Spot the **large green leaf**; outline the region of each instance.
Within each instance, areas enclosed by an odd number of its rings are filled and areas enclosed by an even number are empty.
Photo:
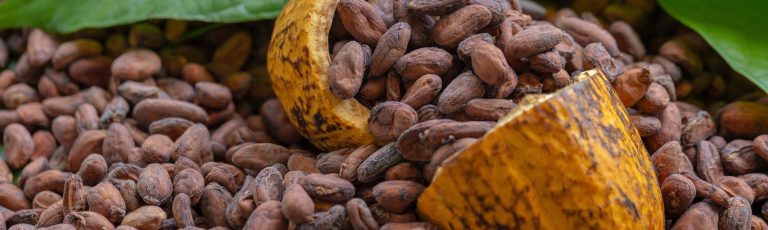
[[[0,4],[0,28],[36,27],[55,32],[66,33],[85,28],[94,28],[107,27],[150,19],[174,19],[229,23],[276,18],[286,0],[6,0]]]
[[[768,92],[768,20],[765,15],[768,8],[768,0],[741,0],[735,1],[713,0],[659,0],[662,7],[672,16],[697,32],[729,63],[732,68],[751,80],[764,90]]]

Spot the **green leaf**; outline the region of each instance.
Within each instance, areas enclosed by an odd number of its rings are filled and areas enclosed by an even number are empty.
[[[52,32],[67,33],[72,32],[85,28],[99,28],[131,23],[151,19],[172,19],[227,23],[250,21],[273,18],[278,15],[286,0],[78,0],[74,1],[62,0],[6,0],[0,4],[0,28],[9,28],[32,27],[41,28]]]
[[[765,16],[765,11],[768,7],[768,0],[744,0],[734,1],[712,0],[658,0],[662,7],[672,16],[700,34],[730,65],[736,71],[748,78],[765,91],[768,92],[768,20]]]

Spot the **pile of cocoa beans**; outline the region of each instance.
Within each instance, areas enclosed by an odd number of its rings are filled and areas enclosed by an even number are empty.
[[[437,229],[415,214],[415,202],[443,161],[473,143],[527,95],[550,93],[573,83],[572,77],[584,70],[598,68],[608,76],[648,148],[661,185],[668,227],[676,229],[768,229],[768,174],[768,101],[745,91],[741,97],[732,95],[731,75],[722,59],[710,58],[704,41],[687,30],[652,47],[659,55],[652,55],[631,25],[621,21],[607,22],[591,13],[577,13],[567,8],[553,11],[526,0],[340,0],[330,32],[330,89],[342,99],[354,98],[373,109],[369,122],[373,136],[389,144],[322,152],[309,145],[294,128],[270,88],[264,64],[271,23],[261,22],[217,26],[196,22],[161,20],[105,29],[89,29],[66,35],[49,34],[38,29],[0,30],[0,68],[8,68],[0,73],[0,120],[6,157],[0,163],[0,227],[15,229],[401,229]]]
[[[426,0],[398,0],[386,1],[340,0],[330,34],[332,63],[329,72],[330,91],[342,99],[355,99],[372,108],[369,125],[374,138],[389,143],[404,159],[414,165],[423,165],[424,178],[429,182],[442,161],[469,145],[489,130],[527,95],[547,94],[569,85],[581,71],[598,68],[607,76],[630,115],[652,156],[662,190],[669,227],[677,229],[708,227],[730,229],[736,226],[768,228],[763,219],[751,211],[752,204],[765,198],[760,194],[768,181],[764,173],[768,166],[760,154],[767,146],[760,146],[768,137],[754,137],[768,132],[768,123],[762,120],[766,106],[751,102],[737,102],[722,108],[707,108],[719,112],[718,123],[709,113],[689,103],[677,101],[677,97],[691,97],[709,89],[708,96],[724,96],[724,79],[718,76],[703,86],[694,86],[699,75],[715,75],[703,71],[723,68],[722,58],[710,61],[714,66],[705,68],[696,48],[703,40],[690,33],[667,40],[658,46],[658,55],[649,54],[639,35],[627,22],[615,21],[605,24],[592,13],[578,14],[567,8],[548,15],[532,2],[523,1],[467,0],[430,1]],[[749,116],[744,121],[739,116]]]

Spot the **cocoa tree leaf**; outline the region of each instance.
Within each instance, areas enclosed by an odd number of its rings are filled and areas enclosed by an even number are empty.
[[[733,1],[711,0],[659,0],[660,5],[672,16],[701,35],[728,63],[732,68],[749,79],[768,93],[768,21],[765,17],[765,9],[768,9],[768,0],[747,0]]]
[[[269,19],[276,17],[287,0],[78,0],[74,1],[60,0],[6,0],[0,2],[0,28],[41,28],[51,32],[66,33],[73,32],[85,28],[100,28],[132,23],[149,19],[171,19],[229,23]]]

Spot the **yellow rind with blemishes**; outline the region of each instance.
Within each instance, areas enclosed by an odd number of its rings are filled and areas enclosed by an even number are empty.
[[[354,99],[342,100],[331,93],[328,82],[327,73],[331,61],[329,53],[328,34],[338,0],[291,0],[285,5],[281,14],[276,20],[268,53],[268,69],[274,90],[294,126],[298,129],[299,133],[317,147],[327,151],[348,147],[355,147],[374,142],[366,122],[371,111]]]
[[[500,121],[494,129],[462,152],[448,159],[437,172],[434,180],[417,201],[420,214],[445,229],[664,229],[663,202],[649,156],[620,101],[603,75],[596,71],[589,71],[579,76],[580,81],[571,86],[549,95],[530,98]]]

